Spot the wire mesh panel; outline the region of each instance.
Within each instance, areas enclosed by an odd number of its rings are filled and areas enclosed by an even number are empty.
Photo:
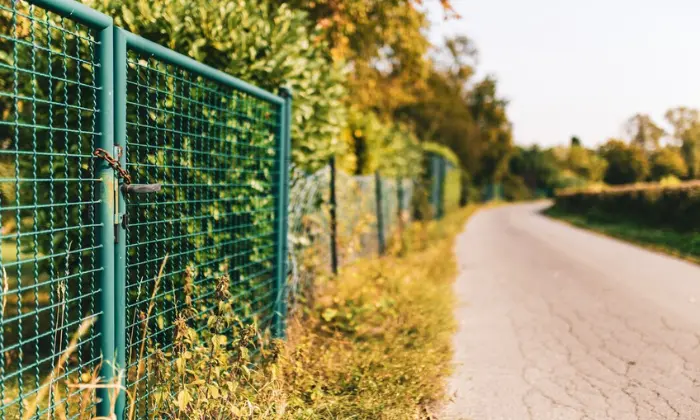
[[[337,176],[337,196],[338,230],[339,254],[341,265],[347,264],[358,258],[377,254],[378,248],[378,243],[376,210],[375,179],[373,175],[351,176],[338,171]]]
[[[74,385],[96,378],[94,370],[99,358],[98,333],[92,322],[101,314],[97,304],[99,267],[96,262],[98,221],[96,215],[98,181],[91,155],[98,136],[98,98],[101,87],[96,83],[98,39],[96,30],[25,1],[0,0],[0,194],[2,291],[0,306],[0,418],[55,417],[74,418],[94,414],[94,399],[91,392],[83,391]]]
[[[126,68],[126,165],[134,183],[162,185],[162,191],[155,193],[126,195],[126,264],[126,327],[127,385],[135,399],[130,408],[138,419],[152,412],[159,398],[156,388],[158,370],[178,339],[178,327],[182,321],[203,326],[202,315],[214,310],[222,300],[233,299],[233,307],[242,322],[256,322],[263,329],[270,324],[274,314],[277,250],[276,207],[281,189],[278,165],[280,161],[281,106],[250,94],[156,55],[128,48]]]
[[[289,219],[289,228],[288,237],[290,264],[291,271],[290,276],[289,292],[292,298],[304,289],[311,286],[314,277],[319,274],[327,274],[331,268],[330,218],[329,209],[330,195],[330,167],[326,166],[320,170],[311,174],[307,174],[297,169],[292,172],[292,180],[290,184]]]

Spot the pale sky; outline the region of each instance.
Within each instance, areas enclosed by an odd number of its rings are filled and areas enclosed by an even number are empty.
[[[479,52],[479,75],[494,74],[498,79],[501,94],[510,101],[509,115],[514,125],[515,143],[550,145],[567,143],[572,134],[579,136],[586,145],[595,146],[610,137],[623,135],[623,121],[637,112],[648,113],[661,125],[665,109],[680,105],[700,107],[700,0],[526,0],[451,0],[462,19],[444,22],[438,0],[430,0],[426,2],[432,24],[429,34],[433,43],[438,43],[447,35],[464,34],[474,40]]]

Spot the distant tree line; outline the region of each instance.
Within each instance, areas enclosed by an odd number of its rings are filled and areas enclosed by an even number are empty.
[[[509,171],[503,182],[507,198],[516,199],[528,198],[534,195],[551,195],[553,189],[598,184],[618,185],[649,181],[654,182],[673,182],[700,178],[700,110],[684,107],[676,107],[665,112],[666,129],[656,123],[648,114],[635,114],[624,123],[626,138],[611,138],[597,148],[585,147],[577,136],[572,137],[568,145],[543,149],[538,146],[516,147],[508,162]]]

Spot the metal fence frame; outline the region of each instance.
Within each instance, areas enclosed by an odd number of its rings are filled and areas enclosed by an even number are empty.
[[[275,337],[283,337],[285,329],[286,305],[286,269],[289,166],[291,137],[290,132],[292,97],[290,89],[281,88],[278,96],[114,26],[113,19],[73,0],[12,0],[13,8],[23,1],[85,26],[97,32],[97,44],[95,75],[97,98],[96,134],[93,146],[110,152],[126,145],[127,117],[126,68],[128,50],[134,50],[245,94],[260,99],[277,107],[278,129],[275,135],[275,160],[273,173],[274,181],[271,193],[274,201],[274,283],[272,332]],[[123,184],[115,174],[115,170],[107,161],[95,159],[95,178],[99,178],[98,189],[99,204],[96,209],[97,230],[96,235],[96,266],[100,267],[97,282],[97,324],[96,329],[99,333],[99,350],[101,355],[100,376],[103,383],[112,382],[116,372],[125,367],[126,343],[126,229],[123,223],[127,198],[119,186]],[[99,401],[96,415],[101,416],[111,415],[109,389],[101,388],[96,391]],[[124,392],[120,392],[116,412],[118,418],[123,418],[125,403]],[[0,405],[0,418],[4,418],[6,407],[4,400]],[[122,167],[126,167],[126,153],[118,158]],[[8,35],[11,42],[16,43],[21,41]],[[23,404],[21,387],[18,405]],[[1,371],[0,381],[4,381],[4,371]],[[28,393],[39,393],[38,388]],[[50,405],[49,413],[55,408]]]
[[[98,322],[95,328],[101,360],[99,376],[104,384],[114,381],[117,372],[127,370],[127,330],[128,278],[127,265],[129,240],[125,223],[129,199],[122,189],[124,181],[115,168],[116,164],[123,168],[129,165],[126,153],[116,153],[127,148],[128,95],[127,90],[129,52],[135,52],[194,74],[207,80],[275,106],[274,167],[271,171],[271,190],[263,192],[274,202],[273,238],[269,245],[274,248],[271,303],[272,311],[269,328],[274,337],[284,337],[287,308],[287,270],[290,189],[289,168],[291,141],[292,91],[281,87],[278,95],[273,94],[115,26],[111,18],[73,0],[11,0],[14,8],[20,2],[29,3],[95,31],[97,46],[94,63],[96,96],[95,107],[95,132],[91,147],[114,153],[117,158],[115,162],[99,159],[93,159],[98,201],[94,209],[96,217],[95,264],[99,269],[96,275],[95,312]],[[405,190],[402,179],[384,179],[378,172],[373,176],[351,177],[335,171],[335,165],[331,161],[331,232],[329,240],[333,245],[330,270],[338,271],[336,196],[337,175],[371,191],[367,209],[355,209],[371,213],[373,231],[363,237],[368,242],[377,242],[377,252],[384,253],[387,237],[397,224],[400,230],[403,212],[407,210],[412,190]],[[441,218],[445,211],[444,200],[446,164],[444,157],[432,156],[430,200],[435,218]],[[95,410],[98,416],[111,416],[110,389],[98,388],[96,392],[99,402]],[[123,418],[126,405],[124,392],[119,392],[116,404],[116,418]],[[36,380],[36,388],[24,395],[21,386],[19,399],[7,404],[23,404],[23,398],[38,394],[40,386]],[[22,288],[21,282],[16,290],[2,292],[3,297],[15,293],[21,298]],[[5,372],[3,364],[0,368],[0,392],[4,387]],[[6,403],[0,400],[0,420],[5,418]],[[4,344],[0,341],[0,358],[4,355]],[[11,36],[5,36],[13,43],[20,42]],[[56,408],[49,403],[48,413]],[[30,367],[40,369],[35,361]],[[30,42],[29,48],[38,48]],[[26,367],[20,363],[20,370]],[[344,191],[346,195],[354,192]]]

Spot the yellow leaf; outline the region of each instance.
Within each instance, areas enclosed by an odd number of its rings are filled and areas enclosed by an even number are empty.
[[[178,393],[177,398],[177,405],[180,411],[184,411],[187,407],[187,406],[192,400],[192,398],[190,394],[186,390],[182,390]]]

